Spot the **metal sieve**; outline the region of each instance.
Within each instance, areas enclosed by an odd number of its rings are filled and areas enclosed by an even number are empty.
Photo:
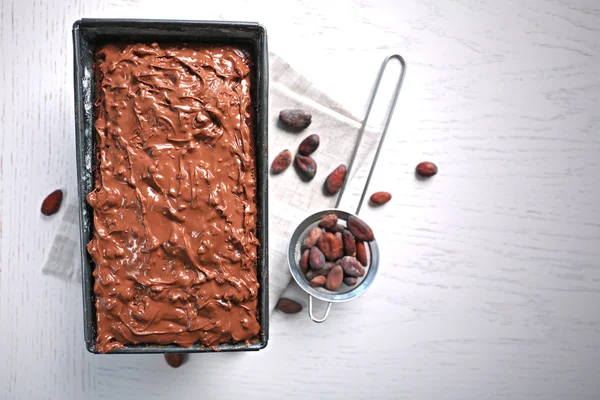
[[[317,288],[310,286],[299,266],[301,254],[301,245],[308,232],[312,227],[317,226],[320,219],[325,214],[334,213],[338,216],[340,224],[344,224],[350,216],[358,216],[363,202],[378,158],[380,153],[404,79],[406,71],[406,65],[404,60],[400,55],[394,54],[385,58],[377,76],[366,114],[360,129],[349,165],[336,202],[335,208],[323,210],[310,215],[299,224],[293,233],[288,246],[288,263],[291,274],[295,281],[309,295],[309,305],[308,310],[310,318],[315,322],[320,323],[326,321],[333,303],[349,301],[363,294],[371,285],[377,273],[379,264],[379,248],[377,242],[377,234],[374,241],[365,244],[369,261],[365,276],[359,279],[354,286],[349,287],[344,284],[336,291],[330,291],[324,288]],[[382,78],[389,62],[394,59],[401,64],[401,71],[389,106],[380,140],[367,177],[355,214],[338,209],[364,133]],[[322,318],[315,318],[313,311],[313,297],[328,303],[325,313]]]

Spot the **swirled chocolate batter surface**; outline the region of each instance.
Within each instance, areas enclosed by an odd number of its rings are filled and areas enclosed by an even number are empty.
[[[255,189],[256,181],[250,101],[250,60],[240,49],[226,46],[202,47],[168,46],[136,44],[124,47],[106,46],[96,53],[95,127],[97,132],[96,187],[87,197],[94,212],[94,235],[87,248],[95,263],[94,273],[97,316],[97,348],[101,353],[136,343],[168,344],[174,343],[187,347],[197,342],[208,347],[230,342],[252,342],[260,332],[257,310],[258,283],[256,270],[257,254]]]

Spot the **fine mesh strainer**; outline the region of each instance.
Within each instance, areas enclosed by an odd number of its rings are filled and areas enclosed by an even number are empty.
[[[288,248],[288,263],[292,276],[297,283],[309,296],[309,316],[315,322],[320,323],[325,321],[329,314],[332,303],[349,301],[363,294],[370,287],[377,273],[379,262],[379,250],[377,242],[377,237],[366,246],[369,261],[365,276],[359,279],[356,284],[351,287],[344,284],[336,291],[330,291],[324,288],[311,287],[299,266],[302,242],[311,228],[317,226],[321,217],[326,214],[333,213],[338,216],[340,224],[344,225],[350,216],[358,217],[363,202],[381,149],[383,144],[406,72],[406,65],[404,59],[399,55],[395,54],[386,57],[377,76],[366,114],[360,129],[350,162],[334,209],[329,209],[317,212],[309,216],[300,223],[293,233]],[[355,214],[337,209],[340,203],[358,151],[383,75],[389,62],[395,59],[401,64],[401,71],[388,109],[379,143],[359,202]],[[320,318],[316,318],[313,313],[313,297],[328,303],[324,316]]]

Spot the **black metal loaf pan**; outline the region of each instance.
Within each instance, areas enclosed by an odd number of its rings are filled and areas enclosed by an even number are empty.
[[[99,46],[110,42],[127,43],[149,43],[231,44],[242,46],[249,51],[253,62],[251,77],[251,97],[253,109],[257,179],[258,237],[261,244],[258,254],[257,270],[260,287],[258,298],[259,318],[262,329],[258,342],[248,345],[242,344],[223,344],[214,349],[204,348],[197,344],[185,349],[177,345],[157,345],[153,344],[131,345],[115,350],[110,353],[171,353],[260,350],[267,345],[269,328],[268,293],[268,159],[267,151],[268,141],[268,65],[267,36],[264,27],[256,23],[233,22],[152,20],[107,19],[83,19],[73,24],[76,141],[81,247],[85,346],[91,353],[98,353],[96,346],[96,331],[97,323],[94,292],[93,263],[85,247],[93,235],[93,213],[85,198],[94,187],[95,138],[93,114],[94,94],[94,82],[93,63],[95,50]]]

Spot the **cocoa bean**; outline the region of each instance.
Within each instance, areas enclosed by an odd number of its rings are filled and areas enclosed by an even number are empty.
[[[390,201],[392,196],[389,192],[380,191],[380,192],[373,193],[370,198],[371,203],[374,205],[381,205],[385,204]]]
[[[329,213],[322,216],[321,215],[320,221],[318,226],[327,230],[332,228],[337,224],[338,220],[338,218],[336,214],[332,213]]]
[[[321,287],[325,285],[327,280],[326,276],[325,276],[319,275],[321,276],[317,276],[310,280],[310,285],[314,287]]]
[[[344,228],[345,229],[347,228],[340,224],[337,224],[331,228],[325,230],[332,233],[343,232]]]
[[[343,237],[342,232],[335,232],[334,235],[339,244],[341,249],[342,249],[342,255],[340,255],[340,257],[344,255],[343,252],[344,246],[343,241]]]
[[[163,355],[168,365],[172,367],[173,368],[178,368],[184,363],[185,359],[184,354],[180,353],[168,353]]]
[[[344,252],[346,256],[352,256],[352,257],[356,256],[356,241],[354,235],[347,229],[342,232],[343,237],[344,251]]]
[[[325,182],[324,187],[327,193],[332,195],[338,192],[340,189],[344,180],[347,170],[346,165],[342,164],[335,169],[330,173]]]
[[[299,262],[300,267],[305,274],[308,271],[309,267],[309,255],[310,251],[311,250],[307,249],[302,253],[300,260],[300,264]]]
[[[312,269],[314,270],[318,270],[322,268],[323,268],[325,261],[325,257],[324,255],[318,247],[313,247],[310,249],[309,258],[309,263]]]
[[[361,277],[365,275],[365,271],[361,264],[357,260],[356,258],[348,256],[344,256],[339,262],[343,269],[345,274],[351,277]]]
[[[324,265],[323,269],[327,271],[328,272],[334,267],[337,265],[338,265],[335,261],[331,262],[330,261],[326,261],[324,264]]]
[[[290,151],[286,149],[281,152],[277,155],[273,161],[271,168],[271,172],[274,174],[278,174],[284,171],[291,165],[292,159],[292,155]]]
[[[360,241],[356,241],[356,257],[359,262],[364,266],[366,267],[368,264],[367,254],[364,242]]]
[[[338,255],[340,256],[335,259],[339,259],[345,255],[344,252],[344,251],[343,232],[337,232],[333,235],[335,235],[336,239],[338,242],[341,250],[341,254]]]
[[[309,231],[306,237],[303,242],[302,248],[304,249],[308,249],[315,246],[318,240],[323,234],[323,230],[317,227],[312,227]]]
[[[416,168],[416,173],[423,177],[429,177],[433,176],[437,174],[438,170],[437,166],[433,163],[428,161],[424,161],[424,162],[419,163]]]
[[[355,277],[345,277],[343,281],[347,286],[354,286],[357,282],[357,278]]]
[[[296,109],[289,109],[280,111],[279,118],[283,125],[287,128],[294,131],[299,131],[304,129],[310,125],[312,120],[312,115],[309,113],[302,110]]]
[[[320,137],[316,134],[312,134],[304,139],[299,146],[298,151],[301,155],[307,156],[311,154],[316,151],[319,146],[320,142]]]
[[[363,241],[370,241],[374,240],[373,230],[368,226],[365,222],[358,218],[354,216],[350,216],[347,221],[348,228],[357,239]]]
[[[328,290],[333,291],[337,290],[341,285],[343,280],[344,274],[343,268],[339,265],[336,265],[330,272],[327,276],[327,278],[325,286]]]
[[[281,298],[280,298],[277,304],[277,309],[282,312],[288,314],[294,314],[300,312],[303,308],[302,304],[299,303],[293,300],[288,298],[283,297]]]
[[[306,277],[309,281],[313,278],[317,276],[327,276],[328,274],[337,264],[336,264],[332,262],[328,262],[326,261],[321,269],[317,270],[310,270],[306,273]]]
[[[328,232],[323,235],[317,242],[317,246],[328,261],[331,261],[340,258],[343,254],[343,245],[341,245],[337,239],[334,234]]]
[[[299,154],[295,158],[295,164],[298,172],[301,177],[304,180],[308,181],[313,179],[315,175],[317,170],[317,166],[315,161],[308,156],[304,156]]]
[[[63,193],[61,189],[56,190],[47,196],[43,201],[41,207],[41,211],[43,215],[49,216],[54,214],[58,212],[60,208],[62,201],[63,197]]]

